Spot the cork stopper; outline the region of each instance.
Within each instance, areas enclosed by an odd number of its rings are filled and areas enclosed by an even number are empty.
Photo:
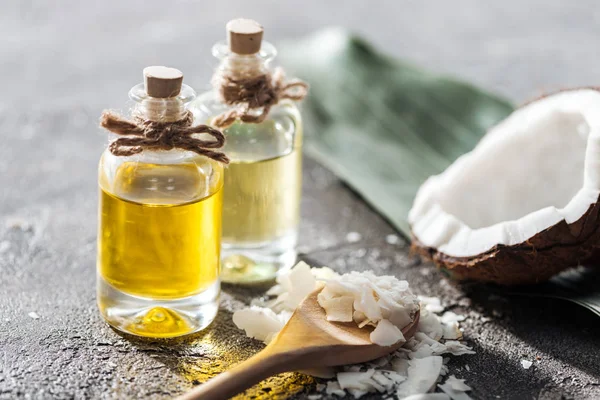
[[[145,90],[150,97],[159,98],[170,98],[179,95],[182,86],[183,76],[182,72],[176,69],[162,66],[150,66],[143,69]]]
[[[260,51],[263,34],[263,28],[260,24],[253,20],[240,18],[229,21],[226,26],[228,34],[228,41],[231,52],[242,55],[248,55],[257,53]]]

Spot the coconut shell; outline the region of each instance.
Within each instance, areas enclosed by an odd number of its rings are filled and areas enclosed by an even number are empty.
[[[486,252],[470,257],[453,257],[438,251],[434,248],[423,246],[413,234],[412,240],[412,248],[415,252],[432,261],[440,268],[447,270],[453,278],[460,280],[472,280],[509,285],[531,284],[545,281],[562,271],[599,258],[600,252],[600,198],[588,208],[581,218],[569,225],[564,220],[538,233],[525,242],[512,246],[498,245]]]

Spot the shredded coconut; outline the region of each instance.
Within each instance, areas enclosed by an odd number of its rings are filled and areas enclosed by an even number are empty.
[[[326,311],[328,321],[348,322],[355,321],[359,327],[370,325],[376,327],[370,336],[372,342],[382,346],[389,346],[404,340],[401,329],[408,325],[412,320],[411,316],[418,310],[418,299],[410,292],[408,282],[399,280],[392,276],[377,276],[369,271],[360,273],[352,272],[326,282],[324,287],[318,296],[318,302]]]
[[[329,397],[350,395],[357,399],[368,393],[375,393],[407,400],[466,400],[470,397],[464,392],[471,389],[462,380],[450,375],[442,386],[437,383],[448,373],[447,358],[441,358],[442,354],[461,355],[474,353],[471,348],[459,341],[462,337],[458,323],[466,318],[449,311],[440,316],[435,314],[445,311],[438,298],[411,295],[408,283],[391,276],[377,276],[370,272],[339,275],[329,268],[312,268],[301,261],[289,272],[278,277],[277,284],[268,291],[269,300],[254,300],[249,308],[234,312],[233,322],[248,335],[268,343],[288,321],[295,309],[305,297],[316,289],[320,282],[325,282],[324,288],[317,299],[326,312],[329,321],[349,322],[353,321],[362,327],[368,325],[375,327],[371,334],[371,342],[386,346],[405,339],[400,329],[411,322],[411,316],[421,303],[420,320],[417,331],[403,346],[391,354],[364,364],[349,365],[338,368],[334,380],[327,381],[327,385],[317,384],[317,390]],[[435,389],[436,385],[444,393],[427,393]]]

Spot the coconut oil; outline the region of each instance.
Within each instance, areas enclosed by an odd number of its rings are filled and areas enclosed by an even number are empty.
[[[231,161],[225,174],[223,212],[222,269],[222,281],[234,283],[251,283],[271,280],[281,271],[291,268],[296,261],[296,248],[300,209],[302,170],[302,125],[299,110],[293,101],[283,100],[271,108],[267,118],[259,123],[246,123],[238,120],[223,131],[228,140],[224,148]],[[231,50],[231,45],[223,42],[213,46],[213,54],[222,61],[215,74],[234,73],[239,70],[254,71],[259,74],[269,70],[269,64],[276,55],[275,47],[263,41],[259,52],[250,54],[238,54]],[[191,107],[198,122],[211,124],[216,116],[233,109],[220,100],[217,92],[215,90],[200,95]]]
[[[227,243],[236,244],[242,246],[251,246],[285,237],[294,236],[298,225],[300,191],[297,182],[301,173],[301,152],[293,149],[290,153],[269,159],[254,161],[234,161],[228,168],[224,186],[225,200],[228,206],[223,216],[223,240]]]
[[[127,162],[118,167],[112,189],[100,188],[101,227],[99,264],[101,276],[115,288],[133,295],[148,296],[158,299],[169,299],[186,297],[199,293],[215,282],[218,276],[217,270],[220,240],[219,223],[222,201],[222,190],[215,181],[209,183],[212,187],[204,188],[206,178],[200,171],[203,167],[190,163],[175,166]],[[207,193],[207,196],[195,199],[194,193]]]
[[[99,168],[99,220],[97,269],[98,273],[98,305],[105,319],[115,328],[137,335],[155,337],[173,337],[197,331],[212,322],[218,307],[223,171],[221,163],[189,151],[175,149],[167,151],[147,151],[128,157],[115,156],[108,149],[101,158]],[[166,101],[149,98],[138,84],[129,94],[136,102],[136,112],[147,113],[148,101],[159,108]],[[185,84],[181,96],[169,100],[183,113],[185,104],[195,94]]]

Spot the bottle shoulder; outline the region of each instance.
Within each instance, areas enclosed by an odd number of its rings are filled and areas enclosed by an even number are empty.
[[[218,95],[215,90],[212,90],[199,94],[195,100],[191,102],[188,108],[194,115],[194,120],[198,123],[203,123],[208,124],[213,117],[236,108],[236,105],[229,105],[225,104],[220,100]],[[280,102],[271,108],[268,119],[272,119],[276,120],[281,118],[290,117],[296,120],[301,120],[299,109],[295,101],[285,99]]]
[[[100,188],[105,192],[121,199],[142,204],[165,205],[178,205],[197,201],[210,196],[222,189],[224,169],[221,163],[195,153],[180,150],[160,151],[145,151],[139,154],[127,157],[115,156],[107,149],[102,155],[99,163],[98,180]]]
[[[266,120],[260,123],[247,123],[237,122],[228,127],[223,131],[227,140],[223,150],[233,162],[245,162],[260,161],[283,156],[301,148],[302,142],[302,123],[299,110],[294,101],[285,100],[272,107]],[[196,123],[209,124],[214,117],[235,107],[226,105],[219,100],[216,91],[202,93],[189,107],[194,115]]]

